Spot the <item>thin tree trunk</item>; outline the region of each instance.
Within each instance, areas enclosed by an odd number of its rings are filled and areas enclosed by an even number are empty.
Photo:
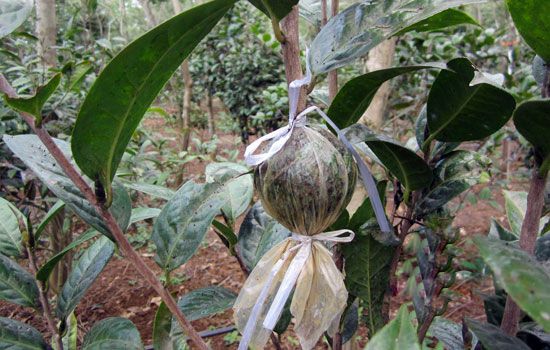
[[[148,0],[138,0],[140,4],[140,5],[143,9],[149,27],[153,27],[157,26],[158,22],[150,6],[150,4]]]
[[[38,39],[38,52],[44,64],[48,66],[56,66],[57,62],[56,51],[55,47],[56,41],[56,11],[55,0],[40,0],[36,2],[36,32]]]
[[[368,108],[360,119],[360,123],[367,124],[375,129],[379,129],[382,126],[389,96],[392,89],[387,81],[379,89]],[[367,71],[369,72],[390,67],[392,64],[396,43],[396,39],[392,38],[381,43],[369,52],[366,64]]]
[[[125,27],[126,19],[126,9],[125,0],[119,0],[119,7],[120,15],[119,24],[119,28],[120,36],[126,38],[127,38]]]
[[[302,78],[302,69],[300,61],[299,32],[299,17],[298,6],[294,6],[291,11],[281,22],[281,28],[286,40],[282,43],[283,59],[285,67],[286,80],[289,85],[294,80]],[[305,109],[306,101],[305,87],[303,87],[299,98],[297,111],[298,113]]]
[[[335,69],[328,72],[328,83],[329,101],[332,102],[338,91],[338,73],[336,69]],[[332,0],[331,5],[331,13],[332,17],[336,16],[338,13],[339,4],[339,0]]]
[[[209,90],[207,97],[207,111],[208,117],[207,121],[208,133],[210,137],[213,137],[215,133],[215,122],[214,117],[215,119],[213,104],[213,99],[212,95]]]

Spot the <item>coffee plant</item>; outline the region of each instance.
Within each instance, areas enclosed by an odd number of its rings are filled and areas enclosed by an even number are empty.
[[[66,110],[70,117],[92,63],[74,59],[62,67],[43,71],[44,79],[39,78],[29,62],[16,55],[1,63],[0,87],[5,103],[26,126],[5,128],[4,144],[56,199],[40,221],[3,197],[0,201],[0,299],[42,313],[47,334],[15,319],[0,316],[0,349],[144,349],[140,334],[129,318],[113,317],[96,322],[79,343],[75,308],[114,255],[127,259],[162,299],[152,326],[153,349],[208,349],[207,332],[197,332],[191,322],[235,307],[236,327],[243,337],[240,347],[246,349],[248,342],[262,348],[270,340],[277,349],[292,320],[302,348],[311,349],[322,336],[331,349],[340,349],[359,332],[369,337],[365,349],[544,349],[550,346],[549,210],[546,181],[550,164],[550,73],[550,2],[542,0],[506,0],[508,11],[535,59],[520,65],[531,65],[535,84],[521,88],[480,68],[495,68],[485,53],[461,58],[461,50],[416,52],[413,44],[400,49],[418,56],[392,67],[352,76],[336,93],[319,125],[302,124],[307,97],[332,72],[366,55],[375,46],[388,38],[407,35],[416,45],[415,33],[436,31],[434,42],[456,25],[478,26],[477,21],[457,7],[480,2],[476,0],[356,1],[324,23],[309,19],[321,28],[307,44],[299,41],[299,6],[314,11],[316,2],[292,0],[215,0],[194,7],[162,23],[128,44],[107,63],[84,96],[72,130],[61,130],[55,139],[46,120],[63,101],[72,100]],[[244,137],[277,129],[281,113],[290,114],[290,127],[278,128],[270,148],[289,135],[280,149],[251,167],[233,162],[212,162],[204,168],[205,181],[188,180],[176,191],[160,185],[165,181],[144,182],[137,166],[147,158],[147,147],[129,147],[140,122],[172,75],[195,48],[193,69],[206,79],[197,86],[209,95],[219,94],[240,124]],[[486,139],[512,124],[531,150],[529,192],[504,192],[509,230],[493,219],[489,235],[473,238],[482,259],[480,269],[492,274],[496,293],[483,296],[488,323],[466,318],[461,325],[443,317],[460,267],[456,260],[459,229],[451,225],[456,211],[453,200],[484,180],[493,166],[488,158],[464,145]],[[418,71],[434,81],[416,86],[415,97],[424,105],[414,117],[414,137],[406,145],[358,122],[382,84],[390,80],[419,76]],[[212,228],[249,278],[239,296],[224,287],[211,286],[180,294],[173,292],[178,281],[174,273],[195,254]],[[28,0],[0,1],[0,36],[8,37],[14,50],[23,44],[13,31],[25,22],[33,6]],[[45,249],[44,230],[65,215],[79,217],[89,228],[73,240],[52,251]],[[151,235],[158,273],[154,272],[129,242],[126,232],[131,223],[153,219]],[[414,267],[410,271],[412,305],[402,304],[393,318],[390,306],[398,291],[397,271],[412,240]],[[362,160],[367,158],[375,174],[375,185],[355,211],[345,208],[358,184],[367,182]],[[310,79],[301,89],[282,104],[280,80],[283,67],[288,83],[302,78],[302,58]],[[243,39],[242,31],[250,29],[239,14],[252,4],[265,27],[252,26],[253,40]],[[129,189],[166,201],[162,208],[132,206]],[[156,165],[161,169],[182,165],[182,159]],[[237,85],[223,91],[215,89],[230,81]],[[377,198],[384,204],[385,213],[376,212]],[[227,343],[237,342],[237,333],[229,333]],[[65,275],[57,273],[62,262],[67,266]],[[270,302],[280,307],[273,318]],[[270,51],[281,48],[282,60]],[[78,251],[72,265],[65,259]],[[292,268],[303,257],[305,267]],[[260,316],[250,329],[247,320]],[[286,281],[294,270],[294,283]],[[213,58],[222,55],[222,65]]]

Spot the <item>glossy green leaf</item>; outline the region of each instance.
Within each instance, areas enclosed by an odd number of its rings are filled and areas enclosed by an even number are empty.
[[[133,323],[127,319],[119,317],[110,317],[97,322],[84,337],[82,345],[82,350],[102,350],[106,349],[113,350],[144,350],[139,332]]]
[[[132,209],[132,215],[131,213],[130,223],[134,223],[145,220],[155,218],[160,214],[161,210],[157,208],[139,207]]]
[[[207,165],[205,171],[206,181],[211,182],[218,181],[224,177],[229,176],[233,177],[226,187],[224,196],[227,198],[227,202],[222,208],[223,214],[233,221],[239,216],[246,211],[251,202],[254,190],[252,176],[250,173],[250,169],[245,166],[236,163],[224,162],[216,162]]]
[[[271,18],[274,17],[278,20],[282,19],[291,11],[293,6],[298,4],[298,0],[249,0],[253,5],[269,17]]]
[[[211,286],[194,290],[181,297],[178,301],[178,306],[189,321],[192,321],[211,316],[229,309],[233,306],[237,296],[236,294],[222,287],[216,286]],[[172,317],[172,329],[171,336],[172,340],[179,350],[178,344],[184,343],[185,336],[178,322]]]
[[[519,191],[507,191],[503,191],[505,203],[505,208],[508,221],[512,232],[518,237],[519,237],[521,230],[522,225],[525,215],[527,208],[527,192]]]
[[[291,232],[267,214],[259,201],[248,211],[240,228],[238,238],[238,251],[246,267],[251,271],[266,252],[280,242],[291,235]]]
[[[480,2],[479,0],[423,0],[417,1],[399,0],[391,1],[371,1],[359,2],[349,7],[329,20],[312,42],[310,49],[310,63],[313,74],[317,75],[342,66],[360,57],[364,56],[374,47],[383,41],[403,31],[404,29],[444,11],[448,9],[462,5]]]
[[[30,97],[17,97],[13,98],[5,96],[5,100],[6,104],[17,111],[29,113],[36,118],[39,123],[42,117],[42,109],[44,105],[57,88],[61,79],[61,74],[59,73],[51,78],[45,85],[38,87],[34,96]]]
[[[213,220],[212,224],[215,229],[215,230],[226,242],[229,245],[230,249],[234,249],[233,248],[237,243],[238,239],[234,232],[232,228],[216,220]]]
[[[404,29],[395,35],[401,35],[411,31],[422,32],[439,30],[453,26],[465,24],[469,24],[473,25],[480,26],[471,16],[464,12],[454,9],[448,9],[426,19],[416,23]]]
[[[367,326],[371,335],[375,333],[384,326],[384,321],[382,313],[382,307],[384,296],[389,286],[390,275],[390,265],[396,248],[392,246],[386,246],[378,242],[370,235],[364,236],[356,235],[352,243],[342,245],[342,251],[346,261],[345,268],[345,283],[350,294],[360,298],[363,302],[367,313]]]
[[[335,97],[328,111],[330,117],[339,128],[345,128],[355,123],[359,120],[370,104],[379,87],[386,81],[403,74],[413,72],[422,69],[445,69],[446,65],[442,63],[428,63],[420,65],[403,67],[395,67],[371,72],[352,79],[343,86]]]
[[[176,192],[166,187],[146,183],[123,181],[121,181],[124,186],[133,190],[147,194],[151,196],[156,197],[167,200],[170,200]]]
[[[490,165],[490,160],[480,153],[460,150],[449,153],[437,164],[434,170],[436,180],[428,192],[420,199],[415,208],[415,215],[425,215],[438,209],[470,187],[479,183],[481,172]]]
[[[114,243],[110,241],[107,237],[101,237],[88,248],[84,252],[72,269],[61,291],[58,296],[57,311],[58,318],[64,319],[73,312],[79,302],[107,264],[114,252]]]
[[[483,259],[493,272],[494,276],[500,285],[505,289],[508,294],[519,306],[523,310],[538,323],[548,332],[550,332],[550,291],[548,287],[550,284],[550,272],[540,263],[536,261],[534,257],[515,247],[512,244],[489,238],[481,237],[476,237],[474,241],[478,248]]]
[[[1,38],[9,34],[18,28],[27,18],[31,13],[33,6],[34,2],[31,0],[0,0],[0,38]]]
[[[408,311],[406,305],[402,305],[399,310],[396,318],[386,325],[370,339],[365,348],[365,350],[405,350],[420,350],[420,346],[418,340],[415,330],[411,321],[411,317]]]
[[[182,265],[193,255],[200,245],[211,224],[214,217],[220,213],[220,209],[227,203],[224,184],[218,183],[197,184],[190,180],[178,190],[172,199],[168,201],[155,222],[151,237],[157,248],[155,260],[164,271],[171,271]]]
[[[4,317],[0,317],[0,349],[5,350],[45,350],[49,348],[47,344],[38,330],[31,326],[13,319]]]
[[[15,262],[2,254],[0,254],[0,299],[19,305],[39,308],[38,293],[38,288],[32,275]]]
[[[422,146],[423,150],[427,144],[434,139],[446,142],[460,142],[481,139],[490,135],[500,129],[510,119],[515,107],[515,100],[509,93],[502,89],[481,79],[475,85],[471,85],[475,75],[476,71],[469,60],[464,58],[459,58],[451,61],[446,65],[455,72],[445,70],[441,71],[434,82],[429,94],[427,108],[428,127],[430,134]]]
[[[14,136],[4,135],[3,140],[15,155],[23,161],[46,186],[76,214],[80,217],[87,223],[102,233],[110,237],[110,233],[102,218],[91,204],[85,199],[83,195],[66,176],[57,163],[40,141],[36,135],[20,135]],[[127,229],[131,214],[131,201],[127,193],[122,185],[115,181],[114,192],[114,200],[109,210],[113,215],[123,231]],[[69,143],[59,140],[55,140],[55,142],[68,159],[72,159]]]
[[[507,0],[507,5],[516,27],[527,44],[541,57],[547,62],[550,62],[550,44],[548,40],[548,34],[550,31],[550,23],[548,19],[548,13],[550,13],[550,2],[543,0]]]
[[[473,319],[466,319],[466,324],[479,340],[485,349],[490,350],[527,350],[531,349],[527,345],[517,338],[506,334],[501,329],[494,325],[487,323],[483,323]]]
[[[12,204],[3,198],[0,198],[0,253],[9,256],[20,257],[23,251],[22,240],[22,235],[19,224],[20,224],[19,219],[22,215]],[[17,212],[20,216],[18,217]]]
[[[364,140],[370,149],[378,158],[382,163],[401,183],[407,190],[411,191],[419,189],[427,186],[431,183],[433,178],[432,171],[423,159],[407,148],[402,146],[391,140],[372,136]]]
[[[50,275],[53,270],[59,261],[70,251],[75,248],[100,234],[100,233],[93,229],[91,229],[82,234],[69,244],[62,250],[58,253],[49,259],[37,272],[36,279],[44,282],[48,281]]]
[[[488,236],[490,237],[499,239],[505,241],[515,241],[519,239],[519,234],[508,230],[502,226],[499,222],[492,218],[491,221],[490,228]]]
[[[35,241],[36,240],[38,240],[50,221],[54,218],[61,212],[62,212],[65,206],[64,202],[60,200],[58,200],[48,211],[40,223],[36,228],[34,232]]]
[[[82,105],[73,131],[72,148],[75,160],[85,174],[92,179],[100,181],[109,196],[112,181],[119,163],[131,137],[149,106],[174,72],[195,47],[234,4],[234,0],[216,0],[195,7],[172,18],[153,29],[131,43],[110,61],[95,82]]]
[[[172,315],[170,311],[164,302],[161,302],[156,312],[154,321],[153,325],[152,340],[154,349],[165,350],[175,350],[177,349],[172,341],[171,337],[172,319]]]
[[[542,164],[539,171],[544,172],[550,170],[550,137],[547,135],[550,135],[550,98],[543,100],[535,100],[527,101],[519,105],[515,111],[513,119],[517,129],[535,148],[539,152],[542,159]]]
[[[429,334],[435,337],[441,342],[442,342],[447,350],[464,350],[464,343],[462,333],[462,326],[450,320],[440,317],[436,317],[432,323],[429,329]]]

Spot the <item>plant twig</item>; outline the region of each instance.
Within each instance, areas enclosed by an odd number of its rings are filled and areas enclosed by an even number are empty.
[[[102,217],[109,230],[117,242],[121,252],[159,295],[169,309],[175,316],[181,326],[198,349],[205,350],[209,349],[207,345],[183,314],[170,293],[157,278],[155,273],[149,268],[141,257],[133,248],[118,225],[115,219],[111,213],[99,203],[92,189],[85,181],[68,159],[64,155],[55,143],[53,139],[45,129],[36,127],[32,116],[26,113],[20,113],[22,117],[43,143],[63,171],[74,184],[83,194],[86,199],[92,204]],[[16,93],[1,73],[0,75],[0,91],[11,97],[17,97]]]
[[[330,71],[329,70],[327,79],[328,79],[329,100],[331,103],[337,94],[338,90],[338,74],[336,69],[334,69]],[[339,0],[332,0],[331,5],[331,13],[332,17],[336,16],[338,14]]]

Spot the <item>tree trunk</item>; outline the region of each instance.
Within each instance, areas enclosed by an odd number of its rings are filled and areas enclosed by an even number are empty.
[[[57,66],[57,60],[55,47],[56,43],[56,11],[55,0],[40,0],[36,2],[36,32],[38,39],[38,52],[44,64],[48,66]]]
[[[125,0],[119,0],[119,9],[120,13],[119,24],[119,31],[120,36],[125,38],[127,39],[125,27],[126,19],[126,11]]]
[[[208,91],[207,98],[207,110],[208,118],[207,123],[208,129],[208,133],[210,137],[213,137],[215,133],[215,125],[214,116],[213,99],[212,94]]]
[[[286,79],[288,84],[294,80],[302,78],[302,69],[300,61],[299,32],[299,14],[298,6],[294,6],[290,13],[281,21],[281,28],[284,34],[286,40],[282,44],[283,60],[285,67],[285,71]],[[300,97],[297,106],[297,113],[298,113],[305,109],[306,103],[306,87],[302,87]]]
[[[338,74],[336,69],[335,69],[328,72],[328,82],[329,100],[331,104],[338,91]],[[339,0],[332,0],[331,5],[331,16],[334,17],[338,14],[339,4]]]
[[[370,126],[377,130],[382,126],[389,96],[392,89],[387,81],[380,88],[375,95],[370,105],[361,118],[359,122]],[[392,65],[396,42],[396,38],[392,38],[381,43],[369,52],[366,64],[366,69],[369,72],[390,67]]]
[[[150,6],[150,4],[148,0],[138,0],[140,5],[143,9],[149,27],[153,27],[157,26],[158,23],[156,18]]]

